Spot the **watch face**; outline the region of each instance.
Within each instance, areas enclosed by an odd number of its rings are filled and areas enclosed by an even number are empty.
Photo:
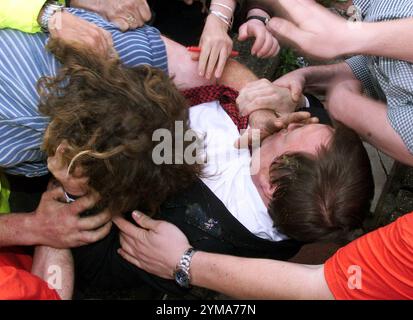
[[[187,288],[189,287],[189,277],[187,272],[181,269],[178,269],[175,274],[175,281],[181,286]]]

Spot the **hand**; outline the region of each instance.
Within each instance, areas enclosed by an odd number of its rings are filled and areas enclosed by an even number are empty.
[[[72,6],[84,8],[98,13],[106,19],[116,25],[121,31],[125,31],[135,29],[144,25],[144,23],[151,19],[151,11],[146,0],[116,0],[96,1],[72,0]]]
[[[276,38],[273,37],[271,33],[267,30],[266,26],[260,21],[255,19],[251,19],[240,26],[239,30],[239,34],[238,41],[244,41],[249,38],[254,37],[255,39],[254,43],[251,49],[251,54],[256,56],[260,58],[267,58],[275,56],[279,53],[280,47]]]
[[[201,52],[199,58],[198,73],[199,71],[200,76],[204,76],[209,80],[214,73],[215,78],[219,78],[221,77],[227,60],[231,53],[233,44],[232,41],[227,32],[228,26],[211,13],[207,18],[205,26],[201,37],[200,44]]]
[[[34,229],[37,233],[38,243],[56,248],[70,248],[88,244],[95,242],[103,238],[109,233],[111,226],[111,213],[106,210],[94,216],[82,218],[80,214],[84,211],[93,207],[97,200],[97,195],[92,195],[84,196],[69,204],[64,202],[64,193],[63,188],[59,187],[47,191],[43,194],[38,207],[35,211],[33,217],[33,225]]]
[[[121,217],[117,217],[113,220],[120,230],[120,238],[121,248],[118,252],[123,258],[139,268],[163,278],[169,279],[173,279],[174,270],[185,250],[191,247],[185,235],[175,226],[167,222],[154,220],[143,214],[135,211],[132,215],[138,226],[133,225]]]
[[[296,112],[288,114],[284,114],[279,117],[277,117],[273,111],[267,110],[259,110],[252,113],[249,118],[249,122],[250,128],[245,131],[244,133],[234,144],[236,148],[247,148],[258,141],[256,140],[257,136],[257,132],[254,130],[259,130],[259,141],[261,142],[267,137],[288,127],[289,124],[294,123],[303,123],[307,124],[316,123],[320,121],[315,117],[311,117],[311,114],[307,112]]]
[[[299,49],[307,55],[320,59],[332,59],[338,56],[346,54],[348,49],[353,47],[353,35],[357,30],[350,23],[334,14],[314,1],[304,0],[279,0],[278,2],[284,12],[284,15],[289,16],[289,20],[275,17],[271,19],[268,25],[268,29],[278,40],[286,42]]]
[[[236,101],[241,114],[244,116],[248,115],[257,110],[267,109],[277,113],[282,114],[294,112],[297,106],[296,102],[292,100],[291,94],[289,89],[276,86],[267,79],[261,79],[247,84],[240,92]]]
[[[299,102],[303,94],[304,89],[306,84],[305,69],[298,69],[287,74],[281,77],[272,83],[276,86],[286,88],[290,90],[292,100],[297,103]]]
[[[94,24],[92,24],[65,11],[63,12],[54,14],[49,22],[49,27],[50,37],[53,39],[58,39],[70,45],[76,43],[94,50],[96,53],[105,57],[113,57],[116,53],[113,46],[113,41],[110,33],[103,29],[98,27]]]

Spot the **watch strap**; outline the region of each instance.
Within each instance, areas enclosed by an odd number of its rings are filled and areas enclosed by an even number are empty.
[[[258,20],[264,23],[265,27],[268,24],[269,20],[270,19],[262,16],[253,15],[248,17],[247,17],[246,21],[248,21],[254,19]]]
[[[192,248],[187,249],[182,256],[178,266],[183,269],[189,272],[191,262],[192,258],[196,251],[195,249],[191,247]]]
[[[191,277],[189,271],[190,271],[190,267],[193,255],[197,252],[196,251],[195,249],[191,247],[191,248],[187,249],[184,253],[176,267],[176,269],[174,273],[175,277],[175,281],[182,287],[186,288],[190,288]]]
[[[41,18],[40,25],[43,32],[49,32],[49,22],[52,16],[57,12],[62,12],[65,7],[59,3],[57,2],[51,2],[46,4]]]

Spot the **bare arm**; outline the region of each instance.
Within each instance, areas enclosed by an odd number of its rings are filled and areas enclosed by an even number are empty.
[[[174,77],[174,81],[177,86],[181,90],[205,85],[218,84],[226,85],[239,91],[244,86],[248,83],[258,79],[256,75],[253,72],[243,65],[234,60],[230,59],[227,62],[222,76],[218,80],[214,78],[210,79],[209,80],[199,74],[198,69],[198,63],[184,46],[166,37],[162,36],[162,38],[166,46],[168,60],[169,74]]]
[[[190,270],[192,278],[192,284],[215,290],[237,298],[254,299],[331,299],[332,295],[328,288],[324,277],[323,266],[309,266],[271,260],[251,259],[200,252],[196,252],[193,258]],[[118,252],[129,262],[146,271],[167,279],[172,279],[175,268],[183,253],[190,245],[184,234],[175,226],[167,222],[154,220],[142,214],[134,212],[133,217],[140,227],[134,225],[122,218],[118,217],[113,220],[121,230],[120,241],[122,248]]]
[[[80,214],[84,211],[93,207],[96,202],[96,195],[90,195],[77,199],[75,202],[68,204],[58,200],[64,199],[63,190],[59,187],[44,193],[37,209],[32,213],[17,213],[0,216],[0,247],[20,245],[45,245],[57,248],[65,248],[76,247],[95,242],[103,238],[109,233],[111,226],[111,213],[106,210],[94,216],[82,218]]]
[[[50,287],[56,290],[62,300],[68,300],[72,298],[74,286],[74,270],[73,259],[70,250],[66,249],[56,249],[49,247],[37,246],[33,258],[32,273],[47,282]]]
[[[225,294],[232,297],[242,299],[332,299],[333,297],[324,278],[324,265],[316,266],[303,265],[271,260],[242,258],[202,252],[197,252],[193,258],[191,266],[192,284],[198,286],[205,287]]]
[[[363,39],[357,42],[358,47],[354,48],[350,54],[359,54],[388,57],[399,60],[404,60],[413,63],[413,43],[411,40],[411,36],[413,33],[413,18],[405,19],[374,23],[363,23]]]
[[[392,127],[387,116],[387,107],[384,103],[373,100],[350,88],[344,82],[333,88],[329,94],[328,103],[328,109],[333,118],[341,122],[354,130],[365,140],[391,157],[399,161],[408,165],[413,165],[413,156],[408,150],[402,139],[396,131]]]
[[[340,56],[359,55],[366,55],[381,56],[413,62],[413,44],[411,40],[411,35],[413,31],[413,19],[409,18],[383,22],[369,23],[354,21],[355,15],[348,20],[338,17],[314,1],[304,0],[250,0],[251,5],[257,4],[278,17],[273,18],[269,24],[269,29],[277,39],[288,43],[299,49],[308,55],[322,59],[332,59]]]
[[[37,225],[34,220],[34,214],[21,213],[23,214],[16,214],[0,215],[0,247],[14,246],[27,245],[32,245],[39,242],[40,230],[37,230]]]

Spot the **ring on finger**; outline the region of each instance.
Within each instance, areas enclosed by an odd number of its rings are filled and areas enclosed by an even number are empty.
[[[136,18],[134,16],[130,15],[128,15],[126,19],[129,24],[132,24],[136,22]]]

